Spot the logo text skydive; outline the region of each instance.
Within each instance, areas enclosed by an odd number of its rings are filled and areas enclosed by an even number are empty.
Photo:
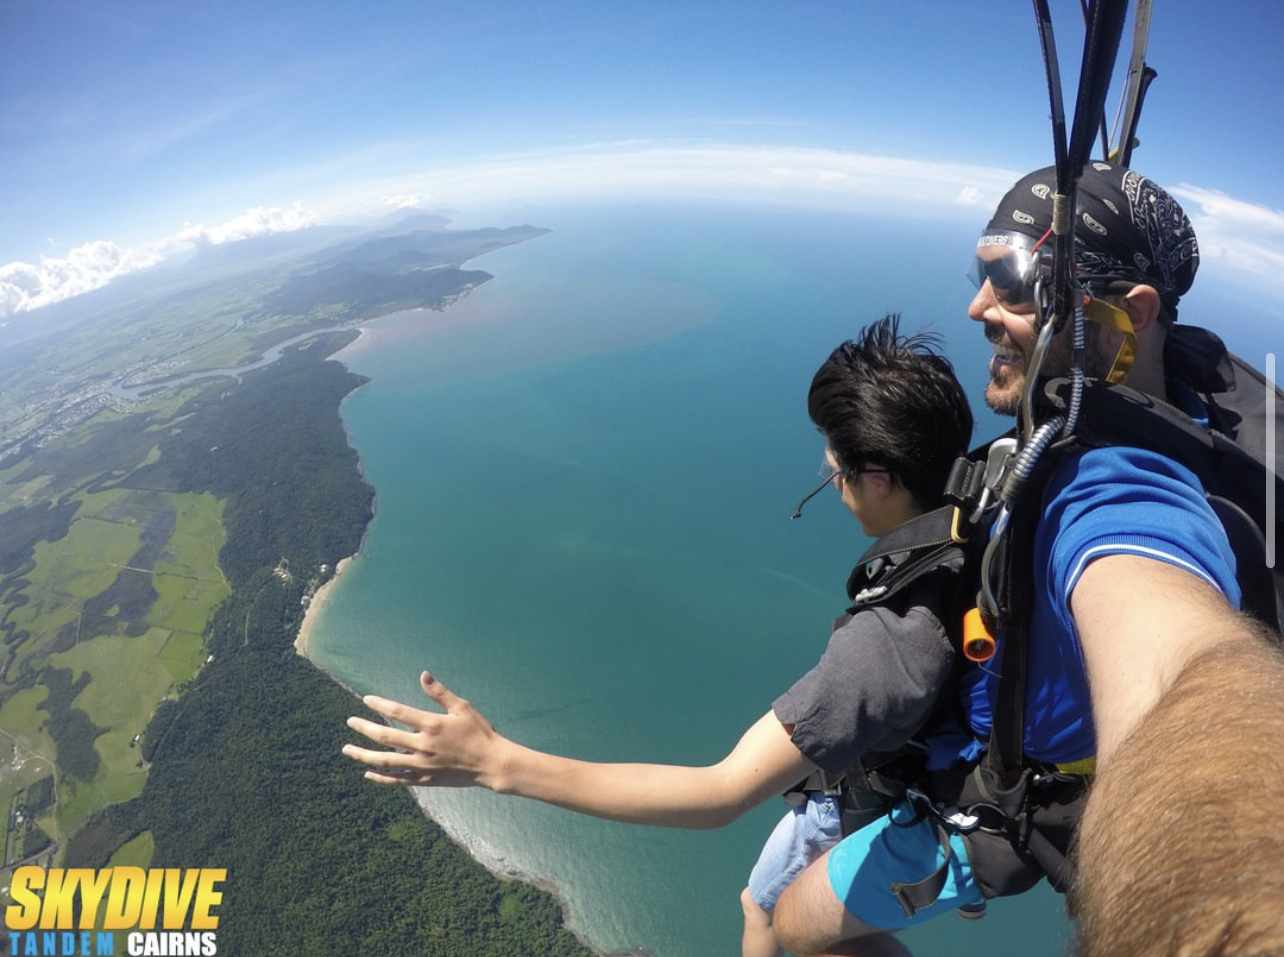
[[[11,905],[5,909],[5,922],[13,957],[99,957],[124,953],[134,957],[184,957],[216,954],[217,907],[222,903],[222,891],[216,888],[226,880],[226,868],[145,869],[134,867],[94,869],[24,867],[16,869],[10,888]],[[124,951],[115,949],[115,930],[129,930]]]

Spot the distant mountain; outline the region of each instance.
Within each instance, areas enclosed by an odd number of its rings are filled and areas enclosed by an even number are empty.
[[[282,257],[296,256],[323,248],[350,238],[363,232],[361,228],[348,225],[318,225],[287,232],[272,233],[226,243],[201,245],[194,254],[185,260],[179,268],[189,272],[199,272],[222,269],[231,266],[262,265]]]
[[[546,229],[525,225],[503,229],[491,227],[465,231],[421,228],[409,231],[383,231],[329,248],[318,261],[323,264],[342,264],[350,267],[363,266],[393,271],[408,268],[423,268],[430,265],[460,265],[487,252],[546,234]]]

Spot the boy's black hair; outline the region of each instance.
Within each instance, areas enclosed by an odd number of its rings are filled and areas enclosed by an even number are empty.
[[[903,337],[899,331],[899,314],[891,313],[864,329],[859,338],[842,343],[816,371],[808,396],[809,417],[826,438],[842,473],[853,474],[860,466],[888,468],[926,511],[938,507],[952,464],[970,445],[973,421],[968,401],[949,361],[937,351],[939,340],[927,332]]]

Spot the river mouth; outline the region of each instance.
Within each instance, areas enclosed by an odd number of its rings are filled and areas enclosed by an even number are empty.
[[[118,383],[111,387],[111,394],[129,401],[139,401],[159,391],[183,386],[207,379],[225,377],[235,378],[238,382],[243,374],[276,363],[287,349],[326,334],[358,329],[356,324],[347,324],[308,331],[289,338],[265,351],[260,359],[250,363],[234,367],[201,370],[149,381],[138,385]]]

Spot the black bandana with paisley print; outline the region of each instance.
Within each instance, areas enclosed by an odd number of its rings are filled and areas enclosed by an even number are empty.
[[[1178,300],[1192,285],[1199,259],[1197,239],[1188,218],[1176,200],[1154,182],[1122,166],[1096,161],[1086,164],[1078,184],[1075,263],[1077,271],[1089,276],[1154,286],[1170,318],[1176,319]],[[1049,167],[1024,176],[1002,199],[986,231],[1015,231],[1038,239],[1052,226],[1052,199],[1056,182],[1055,169]]]

